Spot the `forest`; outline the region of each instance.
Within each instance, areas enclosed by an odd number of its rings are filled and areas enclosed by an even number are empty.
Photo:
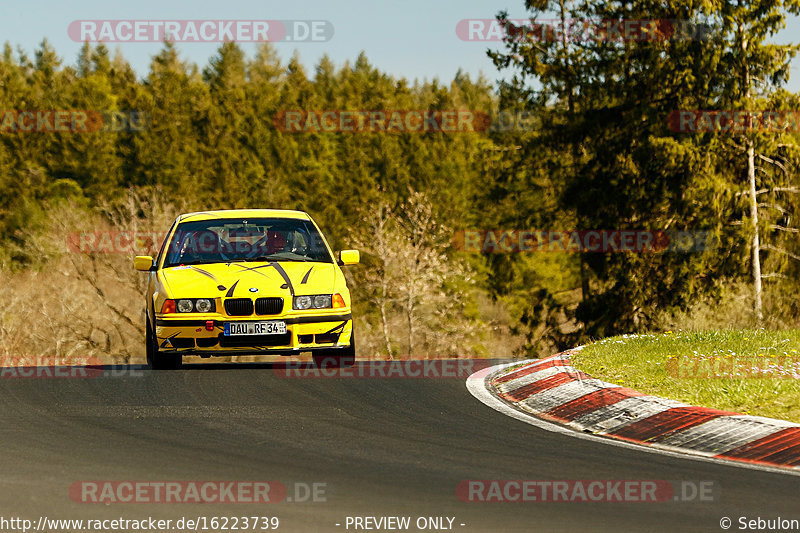
[[[336,249],[360,248],[363,264],[348,269],[362,358],[538,356],[618,333],[739,327],[794,328],[799,322],[800,257],[798,120],[800,96],[785,89],[798,46],[775,44],[773,37],[800,7],[795,1],[697,3],[682,1],[665,6],[642,0],[624,3],[527,1],[528,26],[498,13],[504,47],[488,52],[497,70],[475,78],[460,72],[451,80],[410,80],[372,65],[366,52],[338,66],[326,55],[308,72],[297,54],[281,58],[274,45],[264,42],[250,58],[236,42],[224,42],[204,67],[184,60],[178,45],[165,41],[146,73],[135,73],[120,51],[86,43],[75,60],[60,57],[46,39],[31,53],[6,43],[0,61],[0,292],[5,302],[0,328],[0,347],[6,356],[40,357],[92,355],[140,361],[144,353],[144,278],[131,267],[135,253],[153,253],[174,218],[181,212],[245,207],[299,209],[310,213]],[[575,38],[550,27],[569,20],[641,20],[647,18],[703,23],[703,38],[624,39],[607,33]],[[553,242],[594,233],[669,241],[652,247],[552,247]],[[681,247],[680,238],[696,239]]]

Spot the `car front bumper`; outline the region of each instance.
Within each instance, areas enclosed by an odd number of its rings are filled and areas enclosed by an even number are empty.
[[[156,317],[155,333],[160,351],[166,353],[178,353],[188,355],[221,355],[258,354],[295,355],[302,352],[345,348],[350,345],[352,332],[352,316],[350,312],[333,314],[278,316],[238,317],[205,317],[179,318],[172,315],[168,317]],[[225,322],[263,322],[265,321],[281,321],[286,323],[287,334],[227,336],[223,335]]]

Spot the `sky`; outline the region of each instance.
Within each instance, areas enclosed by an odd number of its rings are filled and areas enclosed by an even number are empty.
[[[122,2],[91,0],[51,1],[26,0],[0,3],[0,36],[14,46],[20,46],[31,55],[45,36],[66,64],[74,64],[82,42],[70,37],[68,30],[73,21],[131,20],[152,21],[189,20],[238,20],[323,21],[325,31],[320,30],[321,40],[314,42],[276,42],[275,46],[282,59],[288,60],[296,50],[309,74],[322,55],[327,54],[338,65],[354,60],[364,50],[370,62],[382,71],[399,78],[450,81],[459,69],[475,77],[480,73],[493,82],[499,75],[486,55],[487,47],[500,48],[500,43],[461,40],[455,29],[460,21],[467,19],[492,19],[499,10],[507,10],[511,18],[524,18],[523,0],[337,0],[283,1],[263,0],[139,0]],[[126,42],[108,44],[112,51],[118,47],[140,77],[147,74],[151,58],[163,46],[158,42]],[[216,52],[219,43],[183,42],[177,45],[182,57],[203,67]],[[776,42],[800,42],[800,19],[792,17],[787,28],[776,37]],[[800,57],[793,66],[789,89],[800,92]],[[245,43],[241,46],[250,57],[254,53],[255,43]]]

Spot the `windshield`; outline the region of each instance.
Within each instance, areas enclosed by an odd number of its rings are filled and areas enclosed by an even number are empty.
[[[217,219],[180,223],[170,241],[163,267],[194,264],[243,261],[299,261],[332,263],[332,258],[315,226],[309,220],[279,218]]]

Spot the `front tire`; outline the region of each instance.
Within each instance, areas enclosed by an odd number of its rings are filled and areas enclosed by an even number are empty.
[[[164,354],[159,351],[157,339],[151,325],[150,320],[147,320],[146,329],[146,355],[148,367],[154,370],[168,370],[180,368],[182,361],[182,356],[179,354]]]
[[[351,333],[351,342],[348,347],[339,349],[321,350],[322,351],[312,353],[314,365],[319,368],[335,368],[350,367],[354,365],[355,359],[355,340],[354,333]]]

